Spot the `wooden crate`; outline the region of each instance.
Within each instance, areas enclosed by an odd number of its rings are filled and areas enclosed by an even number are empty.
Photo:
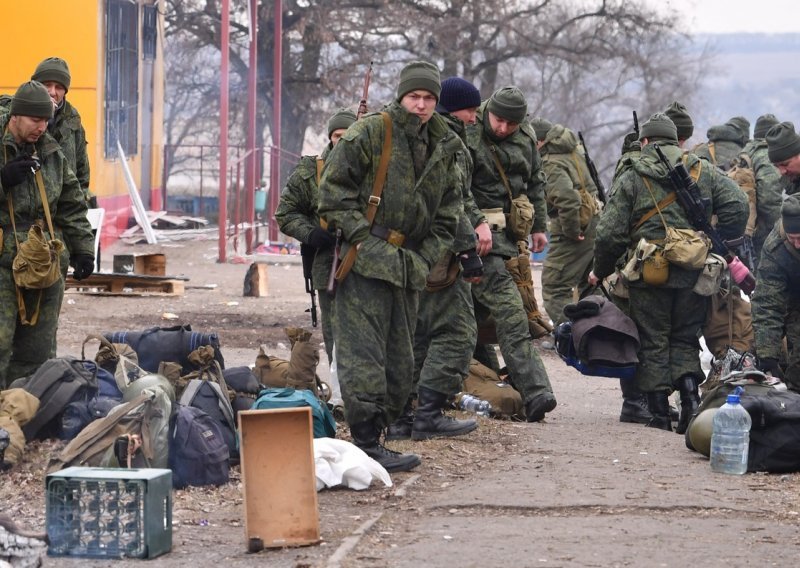
[[[65,289],[73,289],[90,293],[114,295],[132,295],[153,294],[175,296],[183,295],[185,291],[184,280],[132,274],[117,274],[95,273],[83,280],[77,282],[72,276],[68,276],[65,285]]]
[[[142,275],[159,276],[166,276],[166,254],[154,253],[152,254],[122,254],[114,255],[113,260],[113,273],[130,273]]]
[[[245,514],[245,535],[248,552],[257,552],[265,548],[308,545],[320,542],[319,517],[313,447],[313,428],[311,408],[301,408],[243,411],[239,413],[241,468]]]

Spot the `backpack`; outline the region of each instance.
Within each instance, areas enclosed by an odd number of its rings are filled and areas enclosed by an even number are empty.
[[[314,438],[334,437],[336,432],[336,422],[326,404],[322,402],[310,391],[306,389],[280,388],[268,388],[262,390],[252,407],[253,410],[260,409],[281,409],[311,406],[313,421]]]
[[[172,403],[166,392],[160,388],[144,389],[140,394],[128,402],[118,406],[105,417],[94,421],[86,427],[49,463],[47,472],[51,473],[70,466],[105,467],[127,467],[126,463],[121,462],[115,451],[119,440],[127,439],[129,443],[135,439],[140,445],[139,450],[132,452],[131,467],[143,468],[168,468],[169,423]]]
[[[224,361],[220,348],[219,336],[215,333],[207,333],[193,332],[189,324],[165,328],[154,327],[141,331],[127,331],[107,332],[103,334],[106,339],[113,343],[124,343],[130,345],[138,355],[139,359],[138,363],[141,368],[149,372],[157,372],[160,362],[165,361],[178,362],[182,367],[182,375],[190,373],[194,368],[188,358],[189,354],[204,345],[210,345],[214,350],[214,357],[223,369]]]
[[[221,435],[229,450],[230,457],[233,463],[238,463],[239,459],[238,440],[237,441],[235,416],[228,397],[220,384],[210,380],[192,379],[187,384],[179,400],[180,404],[201,409],[219,425]]]
[[[220,425],[200,408],[178,404],[170,419],[169,457],[168,464],[173,473],[172,478],[173,488],[181,489],[187,486],[220,485],[229,482],[230,455],[228,445],[224,439]]]
[[[473,359],[470,363],[469,373],[463,382],[463,391],[491,403],[493,415],[524,418],[522,398],[519,392],[513,388],[511,384],[502,380],[494,370]]]
[[[229,367],[223,371],[223,376],[229,388],[233,393],[233,399],[231,402],[235,416],[238,420],[238,413],[242,410],[249,410],[257,398],[260,391],[265,387],[261,385],[252,370],[247,366]]]
[[[12,383],[9,388],[22,388],[39,399],[40,403],[39,408],[34,416],[23,428],[26,440],[37,438],[58,437],[60,428],[60,416],[73,400],[92,397],[97,392],[96,364],[71,357],[63,357],[46,360],[30,377],[19,378]]]
[[[734,180],[747,197],[749,208],[748,220],[746,226],[745,235],[751,239],[756,229],[757,221],[757,197],[755,176],[751,157],[745,152],[741,152],[732,162],[732,167],[726,173],[727,177]]]
[[[123,395],[117,384],[114,376],[106,370],[96,366],[93,362],[85,361],[84,365],[88,369],[94,368],[96,374],[98,389],[90,396],[84,396],[70,402],[66,407],[60,417],[60,432],[58,437],[62,440],[71,440],[89,423],[108,414],[112,408],[121,403]]]

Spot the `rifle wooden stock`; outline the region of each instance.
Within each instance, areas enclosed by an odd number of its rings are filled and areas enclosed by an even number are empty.
[[[340,261],[339,257],[340,255],[343,236],[341,228],[337,228],[335,233],[336,237],[335,245],[333,255],[333,260],[326,287],[326,291],[330,297],[336,296],[335,295],[337,283],[336,274],[339,268]]]
[[[360,99],[358,110],[356,116],[358,120],[369,111],[367,105],[369,86],[370,87],[371,78],[373,62],[371,61],[368,68],[364,78],[364,82],[361,101]]]

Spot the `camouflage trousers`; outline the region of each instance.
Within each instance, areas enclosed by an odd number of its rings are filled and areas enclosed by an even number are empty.
[[[328,294],[326,289],[329,274],[332,266],[333,257],[332,250],[317,250],[314,260],[312,278],[313,287],[316,289],[320,314],[321,329],[326,352],[328,357],[329,365],[332,360],[334,342],[332,324],[332,316],[334,303],[332,298]]]
[[[414,360],[413,341],[419,298],[418,292],[395,286],[385,281],[367,278],[351,271],[345,280],[339,284],[334,303],[333,332],[336,344],[337,370],[348,423],[352,425],[374,419],[379,427],[385,427],[399,416],[412,389]]]
[[[38,321],[35,326],[24,325],[20,324],[17,296],[11,268],[0,268],[0,388],[6,388],[14,379],[30,375],[45,361],[54,355],[59,314],[64,292],[64,280],[60,280],[48,289],[42,290]],[[24,290],[23,295],[29,321],[35,311],[40,291],[36,290]]]
[[[542,277],[542,291],[544,308],[555,326],[567,320],[563,313],[564,306],[573,302],[573,291],[577,290],[579,298],[583,296],[589,287],[587,280],[592,267],[594,243],[593,232],[582,241],[576,241],[561,235],[553,236],[550,242],[548,252],[543,264]]]
[[[415,389],[419,385],[446,395],[453,395],[460,391],[463,379],[468,374],[470,361],[477,339],[477,327],[475,318],[470,284],[458,276],[452,285],[444,289],[434,292],[423,291],[420,295],[416,329],[414,337],[414,373]]]
[[[794,302],[790,302],[787,311],[785,322],[786,341],[788,348],[788,354],[787,363],[784,381],[789,389],[800,392],[800,307]]]
[[[640,338],[639,363],[635,378],[637,387],[644,392],[666,391],[672,392],[674,383],[681,376],[691,374],[702,380],[704,375],[701,369],[699,354],[700,347],[698,338],[706,316],[706,298],[696,294],[689,288],[663,288],[630,286],[629,291],[629,315],[636,324]]]
[[[506,269],[503,258],[497,255],[491,254],[482,258],[484,265],[484,274],[480,283],[471,286],[476,311],[480,310],[488,312],[495,320],[498,343],[505,363],[508,369],[514,386],[522,395],[525,402],[546,391],[552,392],[550,382],[541,358],[534,348],[529,329],[527,316],[523,306],[521,297],[511,276]]]

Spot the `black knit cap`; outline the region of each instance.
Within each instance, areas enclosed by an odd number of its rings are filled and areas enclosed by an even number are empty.
[[[794,194],[787,197],[782,204],[781,214],[784,233],[800,234],[800,195]]]
[[[401,71],[400,75],[400,79],[397,90],[397,100],[400,101],[407,93],[417,90],[424,90],[432,93],[439,100],[441,89],[441,85],[439,69],[434,64],[423,61],[413,61],[405,66]]]
[[[794,126],[792,122],[785,121],[778,124],[769,129],[766,135],[766,139],[768,146],[768,156],[771,162],[776,163],[780,163],[800,154],[800,138],[795,131]]]
[[[448,113],[460,110],[480,107],[481,101],[480,91],[471,82],[459,77],[451,77],[444,80],[441,84],[441,91],[436,111],[442,113]]]
[[[31,78],[42,83],[49,81],[54,81],[60,83],[68,91],[70,86],[71,76],[68,65],[65,60],[57,57],[49,57],[40,62]]]
[[[675,125],[669,117],[663,113],[656,113],[649,118],[640,128],[640,141],[646,138],[654,140],[663,139],[678,142],[677,130]]]
[[[774,114],[769,113],[759,116],[756,122],[754,130],[754,139],[761,139],[765,138],[767,133],[771,127],[779,123],[779,121]]]
[[[691,117],[688,112],[686,106],[676,100],[668,106],[664,112],[676,126],[678,140],[687,140],[693,135],[694,126]]]
[[[11,101],[10,112],[11,115],[25,116],[50,119],[53,115],[53,102],[46,88],[43,84],[37,81],[29,81],[21,85],[16,92]]]
[[[527,102],[523,93],[519,88],[512,86],[505,86],[494,92],[487,104],[487,110],[497,116],[508,121],[516,123],[521,123],[525,120],[527,112]]]

